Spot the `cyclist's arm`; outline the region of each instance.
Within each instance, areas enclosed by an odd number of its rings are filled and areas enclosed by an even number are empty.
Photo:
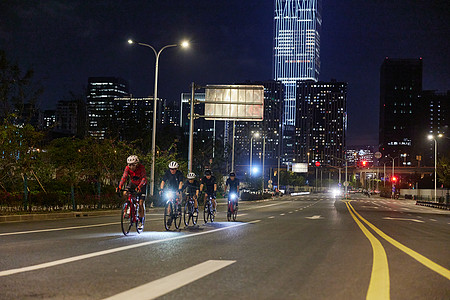
[[[141,190],[142,188],[146,183],[146,174],[145,167],[142,168],[143,170],[141,174],[141,180],[138,186],[138,189]]]
[[[163,190],[164,188],[165,182],[163,181],[165,180],[161,181],[160,188],[160,190]]]
[[[218,191],[217,190],[217,185],[218,184],[214,183],[214,192]]]
[[[119,190],[121,190],[122,189],[125,182],[128,176],[128,167],[125,167],[125,169],[120,182],[119,185]]]

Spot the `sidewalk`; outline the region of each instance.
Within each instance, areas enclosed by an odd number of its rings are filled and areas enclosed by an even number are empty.
[[[0,223],[11,222],[36,221],[37,220],[47,220],[62,219],[84,217],[100,216],[107,215],[116,215],[120,216],[120,209],[115,210],[111,210],[87,211],[65,212],[44,213],[34,214],[12,215],[8,215],[0,216]]]

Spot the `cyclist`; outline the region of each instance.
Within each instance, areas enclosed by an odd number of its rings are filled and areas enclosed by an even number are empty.
[[[238,205],[239,185],[240,183],[238,178],[237,180],[235,173],[233,172],[232,171],[229,175],[229,177],[226,182],[225,189],[225,193],[226,193],[228,186],[229,188],[228,200],[230,200],[230,198],[231,194],[235,193],[237,197],[236,198],[235,202],[236,204],[236,208]]]
[[[198,203],[197,199],[199,195],[199,185],[197,181],[196,179],[195,181],[196,176],[195,173],[191,173],[193,172],[189,173],[188,172],[187,179],[188,179],[185,183],[183,187],[183,188],[186,192],[188,194],[193,196],[194,204],[195,211],[198,211]]]
[[[200,192],[202,192],[205,188],[205,191],[204,202],[206,206],[206,200],[209,195],[212,196],[213,211],[216,212],[216,204],[215,195],[217,190],[217,186],[216,179],[212,174],[211,170],[206,170],[204,174],[206,175],[201,179]]]
[[[123,175],[119,184],[118,191],[122,190],[126,181],[129,176],[131,179],[127,187],[128,190],[137,190],[138,194],[139,204],[139,214],[138,229],[142,230],[143,226],[142,221],[143,216],[144,218],[144,198],[141,194],[145,193],[145,189],[147,181],[146,178],[146,173],[144,165],[140,164],[138,156],[132,155],[127,158],[127,165],[125,168]],[[126,192],[124,192],[125,197]]]
[[[181,199],[181,192],[180,194],[183,184],[183,175],[182,173],[179,169],[178,171],[179,165],[177,162],[173,161],[171,162],[170,162],[168,166],[170,168],[166,172],[161,182],[160,187],[160,194],[163,194],[162,193],[165,188],[172,189],[176,192],[176,197],[177,199]],[[171,224],[171,219],[167,222]]]

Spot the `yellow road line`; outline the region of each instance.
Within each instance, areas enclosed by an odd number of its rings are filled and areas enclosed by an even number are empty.
[[[354,209],[350,203],[348,204],[357,216],[363,221],[379,235],[387,241],[397,248],[410,256],[425,266],[441,275],[446,278],[450,280],[450,271],[444,267],[432,261],[424,256],[405,246],[399,242],[387,235],[379,229],[365,219]]]
[[[371,276],[367,293],[366,299],[370,300],[373,299],[377,300],[382,299],[390,299],[390,288],[389,271],[387,257],[386,253],[382,245],[378,239],[361,223],[352,211],[349,206],[350,204],[346,201],[346,205],[352,217],[356,223],[370,242],[373,250],[373,260]]]

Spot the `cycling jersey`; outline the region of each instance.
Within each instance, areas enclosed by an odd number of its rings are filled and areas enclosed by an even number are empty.
[[[199,190],[199,184],[197,180],[194,180],[191,184],[188,179],[184,184],[183,187],[183,188],[186,192],[188,194],[192,196],[195,196],[197,191]]]
[[[140,189],[146,184],[146,173],[144,165],[140,164],[138,164],[134,172],[127,165],[125,168],[123,175],[119,184],[119,189],[122,189],[123,186],[128,177],[130,177],[132,183]]]
[[[227,185],[229,186],[229,190],[230,194],[232,192],[237,192],[238,190],[239,185],[240,183],[238,179],[236,178],[233,180],[232,181],[229,177],[226,182],[226,186]]]
[[[164,185],[164,189],[168,188],[171,189],[178,190],[179,188],[179,183],[182,182],[183,182],[183,175],[180,170],[177,170],[175,174],[171,174],[170,171],[171,170],[167,170],[162,180],[165,184]]]
[[[216,178],[213,176],[210,177],[210,179],[207,179],[205,175],[201,180],[201,184],[205,185],[203,189],[206,191],[207,194],[212,195],[214,194],[214,186],[216,183]]]

